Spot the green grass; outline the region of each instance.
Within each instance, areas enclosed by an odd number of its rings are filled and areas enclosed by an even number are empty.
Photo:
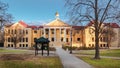
[[[4,61],[0,61],[0,68],[62,68],[62,65],[58,57],[41,57],[36,60],[35,59],[29,60],[24,60],[26,61],[22,60],[10,60]]]
[[[0,49],[0,53],[22,53],[27,51],[21,50],[12,50],[4,49]]]
[[[105,50],[100,50],[100,55],[103,56],[107,56],[120,57],[120,49],[103,49]],[[85,55],[94,55],[95,54],[95,50],[83,50],[78,53],[78,54]]]
[[[80,59],[81,59],[88,63],[96,68],[120,68],[120,60],[110,59],[106,58],[108,59],[104,58],[103,58],[99,60],[92,59],[91,57],[84,57],[86,56],[82,57],[81,55]]]

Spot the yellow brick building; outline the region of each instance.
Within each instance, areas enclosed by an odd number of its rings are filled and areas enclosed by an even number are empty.
[[[95,39],[94,41],[94,33],[92,36],[90,33],[90,29],[92,25],[92,24],[89,23],[87,26],[72,26],[64,22],[59,19],[59,15],[60,14],[56,13],[56,19],[52,21],[47,24],[38,26],[29,25],[22,21],[17,22],[14,24],[6,25],[4,28],[5,33],[4,37],[5,37],[4,47],[15,47],[15,45],[13,41],[13,38],[16,39],[17,42],[16,45],[17,48],[27,48],[31,47],[35,44],[34,41],[36,39],[42,37],[44,37],[50,40],[50,46],[59,46],[66,45],[70,46],[72,43],[72,46],[76,46],[79,47],[84,46],[88,47],[92,47],[96,46],[94,44]],[[105,47],[107,46],[107,42],[105,41],[100,41],[100,47]],[[117,27],[115,28],[117,33],[117,36],[119,36],[120,28],[117,24]],[[106,37],[102,36],[102,40]],[[113,45],[118,46],[119,44],[115,44]],[[118,43],[119,39],[117,39],[117,43]]]

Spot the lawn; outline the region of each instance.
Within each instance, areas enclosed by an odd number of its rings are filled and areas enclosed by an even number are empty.
[[[17,50],[12,49],[8,50],[10,49],[0,49],[0,68],[63,68],[63,66],[58,56],[34,56],[34,54],[28,54],[30,53],[26,51],[28,50],[21,50],[15,49]]]
[[[80,57],[78,57],[88,63],[96,68],[120,68],[120,60],[113,59],[103,58],[99,60],[97,60],[91,59],[94,57],[89,57],[83,56],[85,57],[82,56]]]
[[[0,49],[0,53],[19,53],[28,52],[24,50],[19,50],[15,49],[17,50],[7,49]]]
[[[120,49],[101,49],[100,51],[100,55],[103,56],[107,56],[120,57]],[[77,53],[74,54],[87,55],[94,55],[95,54],[95,50],[82,50]]]
[[[27,55],[27,57],[22,59],[21,58],[26,56],[24,55],[19,56],[21,55],[19,54],[14,54],[11,56],[10,57],[12,58],[8,58],[6,56],[6,59],[4,58],[1,60],[0,61],[0,68],[62,68],[62,65],[60,60],[59,57],[55,56],[54,57],[52,56],[53,57],[49,57],[43,56],[45,57],[39,56],[36,57],[34,56],[31,57],[31,55]],[[6,55],[10,56],[9,55],[7,54],[2,56],[5,57]]]

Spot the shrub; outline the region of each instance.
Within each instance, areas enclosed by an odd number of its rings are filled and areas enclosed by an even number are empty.
[[[91,50],[95,48],[93,47],[77,47],[73,46],[72,49],[72,50]],[[71,48],[71,46],[62,46],[63,49],[66,50],[68,49],[69,51]]]

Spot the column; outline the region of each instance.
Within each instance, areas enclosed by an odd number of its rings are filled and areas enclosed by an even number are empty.
[[[66,27],[64,30],[64,42],[66,42]]]
[[[59,40],[61,43],[61,28],[59,29],[60,31],[60,40]]]
[[[51,32],[49,27],[49,39],[51,42]]]
[[[46,32],[44,27],[44,38],[46,38]]]
[[[56,42],[56,28],[54,28],[54,42]]]

